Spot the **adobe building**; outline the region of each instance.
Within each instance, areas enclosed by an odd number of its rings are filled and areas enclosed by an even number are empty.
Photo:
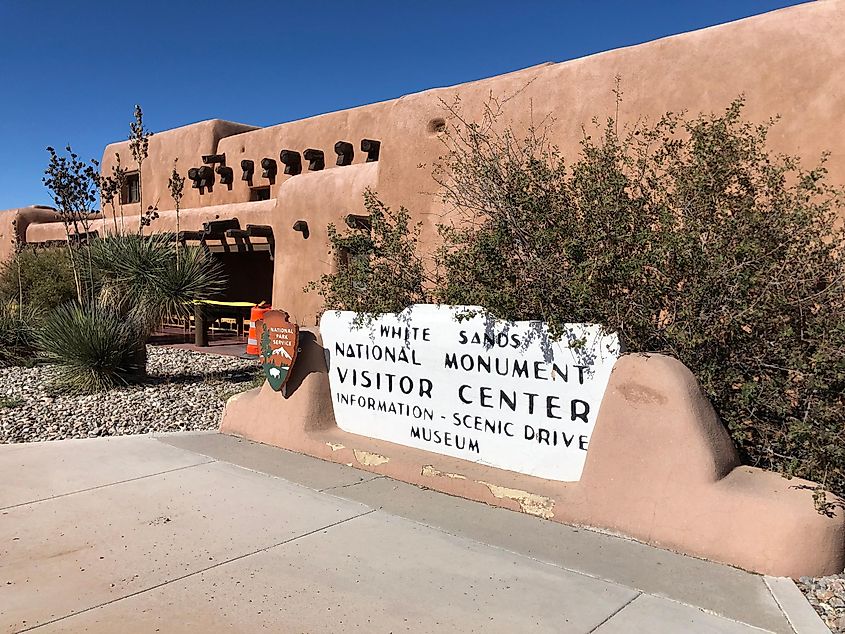
[[[830,181],[845,183],[845,91],[842,87],[845,64],[845,1],[821,0],[718,26],[561,63],[548,63],[489,79],[402,96],[397,99],[263,128],[219,120],[205,121],[154,134],[140,175],[144,207],[155,205],[161,216],[152,227],[158,231],[175,231],[175,216],[167,182],[174,164],[185,177],[193,167],[197,180],[187,182],[181,212],[181,229],[190,232],[211,230],[206,243],[225,258],[232,280],[228,300],[273,301],[303,325],[315,325],[321,298],[301,292],[304,285],[330,269],[327,224],[342,226],[347,215],[363,213],[362,192],[370,187],[390,206],[404,205],[423,225],[422,243],[432,243],[442,211],[430,167],[444,151],[439,137],[448,117],[441,101],[461,100],[463,114],[470,120],[478,118],[489,95],[511,96],[503,123],[525,128],[532,108],[536,118],[553,115],[552,140],[568,157],[577,154],[582,124],[614,114],[614,76],[622,77],[624,97],[620,119],[624,121],[685,109],[692,113],[719,111],[742,93],[747,97],[746,116],[759,122],[779,113],[783,117],[769,136],[773,149],[802,155],[809,165],[829,150]],[[22,242],[35,243],[65,239],[64,228],[47,209],[28,208],[0,212],[0,261],[8,258],[13,247],[12,222],[15,218]],[[134,165],[127,140],[105,147],[101,169],[108,174],[118,153],[125,168]],[[135,231],[141,210],[135,185],[122,193],[126,226]],[[110,208],[103,210],[109,218],[94,221],[94,229],[102,234],[111,231]],[[249,239],[242,233],[249,225],[271,228]]]
[[[479,119],[489,96],[510,97],[502,123],[524,130],[532,110],[536,118],[552,114],[551,140],[569,157],[578,152],[582,126],[615,113],[614,77],[623,78],[622,123],[681,109],[692,113],[721,111],[741,93],[747,98],[746,116],[759,122],[781,114],[768,139],[773,150],[800,154],[810,165],[828,150],[830,181],[845,184],[845,0],[821,0],[718,26],[561,63],[547,63],[509,74],[265,128],[217,120],[206,121],[154,134],[140,176],[144,205],[159,209],[155,231],[174,231],[177,225],[167,181],[174,164],[188,180],[180,214],[185,241],[202,242],[223,258],[231,274],[227,300],[271,301],[301,326],[300,353],[284,396],[264,386],[229,401],[221,430],[455,494],[569,523],[601,528],[664,547],[769,574],[794,576],[840,573],[845,565],[845,525],[841,511],[830,518],[815,512],[807,484],[741,465],[734,447],[690,372],[677,361],[658,355],[622,356],[610,376],[580,482],[555,482],[344,432],[336,426],[318,321],[322,298],[301,289],[334,266],[329,257],[328,224],[343,226],[348,216],[364,214],[363,191],[373,189],[388,206],[405,206],[423,226],[422,244],[432,246],[443,211],[430,167],[443,152],[441,135],[448,122],[443,103],[459,98],[466,119]],[[14,229],[26,244],[65,240],[64,228],[50,209],[32,207],[0,213],[0,260],[10,257]],[[122,193],[124,222],[134,232],[142,212],[135,181]],[[124,166],[133,165],[127,141],[106,146],[101,166],[108,174],[118,153]],[[109,207],[91,227],[102,235],[113,230]]]

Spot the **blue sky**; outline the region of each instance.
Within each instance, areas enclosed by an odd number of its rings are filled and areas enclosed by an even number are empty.
[[[105,144],[126,138],[134,104],[141,103],[150,129],[162,130],[209,118],[220,118],[258,125],[269,125],[386,99],[437,86],[450,85],[507,72],[547,61],[561,61],[717,24],[795,4],[796,0],[676,0],[462,1],[442,2],[345,0],[301,2],[144,0],[136,1],[0,0],[0,209],[50,202],[41,180],[47,157],[45,147],[71,144],[81,156],[100,159]]]

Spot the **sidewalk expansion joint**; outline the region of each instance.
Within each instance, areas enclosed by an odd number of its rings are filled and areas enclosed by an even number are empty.
[[[327,492],[354,487],[374,481],[374,480],[388,478],[384,475],[376,475],[367,479],[356,482],[341,485],[337,485],[328,487],[321,489],[316,490],[321,493]]]
[[[638,591],[637,594],[609,615],[588,632],[588,634],[592,634],[626,608],[638,598],[644,594]]]
[[[334,522],[256,550],[221,561],[192,572],[158,583],[146,588],[79,610],[70,613],[17,631],[16,634],[20,634],[39,629],[69,618],[101,608],[157,589],[204,573],[214,569],[273,549],[330,529],[375,512],[374,508],[356,515]]]
[[[4,507],[0,507],[0,511],[5,511],[11,509],[61,498],[127,483],[168,474],[179,471],[206,465],[217,461],[213,459],[206,461],[174,468],[158,472],[99,485],[59,494],[52,496],[11,505]]]

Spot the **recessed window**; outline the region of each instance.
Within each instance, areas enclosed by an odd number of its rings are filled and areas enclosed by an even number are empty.
[[[140,202],[140,176],[138,172],[129,172],[126,176],[124,184],[121,193],[121,204],[131,204]]]
[[[255,187],[250,189],[250,201],[261,201],[270,199],[270,187]]]

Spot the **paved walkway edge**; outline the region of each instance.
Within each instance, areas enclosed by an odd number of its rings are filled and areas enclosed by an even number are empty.
[[[609,533],[552,522],[412,485],[370,472],[232,436],[209,432],[188,434],[155,435],[160,442],[265,475],[269,475],[344,499],[367,505],[454,537],[464,537],[580,575],[623,586],[719,617],[778,634],[794,634],[794,629],[762,577],[722,565],[656,548]],[[733,599],[716,598],[701,590],[706,586],[724,589]],[[681,583],[665,583],[654,579],[666,575]],[[700,580],[696,585],[680,582],[691,576]],[[489,527],[483,530],[476,525],[479,521]],[[532,538],[513,537],[532,533]]]
[[[792,627],[797,634],[830,634],[830,630],[808,601],[792,579],[780,577],[764,576],[764,581]]]

